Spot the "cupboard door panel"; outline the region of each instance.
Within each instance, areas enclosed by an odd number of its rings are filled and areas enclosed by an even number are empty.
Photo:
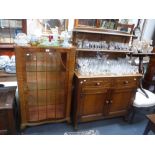
[[[102,90],[102,94],[100,91],[100,93],[90,92],[92,93],[87,92],[89,93],[85,93],[81,94],[81,101],[80,110],[80,114],[82,117],[86,117],[90,116],[91,117],[93,115],[102,116],[104,112],[104,105],[106,101],[107,96],[106,93],[107,95],[107,90]]]
[[[135,93],[135,89],[115,89],[117,90],[113,90],[111,94],[111,96],[109,108],[109,115],[125,114],[128,110],[134,99]]]
[[[0,110],[0,130],[8,129],[7,128],[7,123],[5,118],[7,117],[6,112],[2,110]]]
[[[57,105],[56,106],[56,117],[57,119],[64,118],[65,114],[65,104],[59,104]]]
[[[32,122],[40,120],[39,119],[39,117],[38,106],[29,106],[28,111],[28,121]]]
[[[56,109],[56,105],[54,105],[50,104],[52,105],[47,105],[47,119],[55,119],[56,118],[56,114],[55,109]]]

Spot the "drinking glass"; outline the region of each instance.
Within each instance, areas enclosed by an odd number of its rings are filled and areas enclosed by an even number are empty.
[[[82,43],[83,41],[82,40],[78,40],[77,42],[77,46],[78,48],[82,48]]]

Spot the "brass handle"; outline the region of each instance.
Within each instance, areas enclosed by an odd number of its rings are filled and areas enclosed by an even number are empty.
[[[45,52],[50,52],[50,49],[45,49]]]
[[[109,102],[110,101],[106,100],[106,104],[109,104]]]
[[[136,78],[133,79],[136,81]]]
[[[111,105],[113,102],[111,99],[110,101]]]
[[[99,86],[100,84],[100,82],[97,82],[96,85]]]
[[[128,84],[129,82],[128,81],[124,81],[124,84]]]
[[[86,80],[83,81],[86,82]]]
[[[83,84],[83,81],[81,81],[80,84]]]

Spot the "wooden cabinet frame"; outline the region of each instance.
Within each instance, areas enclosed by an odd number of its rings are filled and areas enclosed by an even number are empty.
[[[141,74],[130,75],[114,76],[92,76],[94,75],[87,76],[83,76],[79,74],[81,73],[76,73],[75,78],[75,89],[74,98],[73,115],[74,127],[77,128],[78,122],[84,122],[96,120],[113,117],[120,116],[126,116],[133,102],[137,87],[139,86],[139,81]],[[96,23],[96,27],[80,26],[77,19],[75,23],[73,31],[73,45],[77,47],[77,43],[80,39],[83,45],[83,41],[87,40],[88,41],[92,41],[96,42],[105,41],[108,43],[112,41],[122,43],[130,43],[135,36],[131,33],[114,30],[100,28],[98,27],[99,23]],[[125,58],[127,53],[132,53],[132,51],[119,50],[115,49],[111,50],[109,48],[105,49],[98,49],[90,48],[76,47],[76,58],[81,57],[96,57],[96,53],[99,52],[103,53],[107,55],[109,59]],[[81,111],[83,105],[85,106],[83,114]],[[122,25],[126,28],[129,25]],[[103,109],[100,112],[99,108]],[[133,28],[133,24],[130,28]],[[94,105],[96,101],[97,105]],[[85,97],[84,99],[83,94]],[[92,97],[91,95],[92,92]],[[100,95],[97,94],[102,94]]]
[[[75,78],[75,86],[74,97],[73,116],[74,126],[76,130],[79,122],[84,122],[102,119],[120,116],[126,116],[128,113],[130,108],[131,108],[135,95],[137,88],[139,84],[139,80],[141,76],[141,74],[133,75],[134,76],[113,77],[102,77],[100,76],[92,78],[87,77],[83,77],[76,73]],[[100,85],[92,86],[91,85],[95,80],[97,85],[98,83],[103,80],[103,84],[101,87]],[[120,85],[122,86],[116,85],[116,82],[121,80],[122,84]],[[109,80],[109,85],[105,82],[105,78]],[[86,86],[86,81],[90,81],[89,82],[90,85]],[[130,82],[127,85],[123,82],[128,81]]]
[[[72,80],[74,73],[75,53],[75,49],[73,48],[67,48],[51,47],[47,48],[31,47],[16,47],[15,52],[16,50],[16,58],[17,78],[19,94],[20,105],[21,115],[21,128],[28,126],[36,125],[45,123],[54,122],[61,122],[65,121],[70,122],[71,99],[72,89]],[[42,105],[48,110],[49,105],[53,104],[57,107],[58,105],[55,98],[61,99],[61,96],[57,95],[58,96],[54,96],[54,100],[53,102],[50,98],[50,104],[48,104],[47,99],[49,97],[50,97],[47,93],[47,91],[53,90],[53,88],[47,88],[47,86],[53,86],[47,77],[47,73],[48,73],[47,69],[48,65],[47,60],[45,60],[46,66],[44,71],[39,72],[38,69],[34,72],[39,76],[36,76],[36,88],[30,87],[33,85],[28,85],[28,78],[30,77],[33,81],[33,77],[26,75],[31,71],[26,71],[26,64],[27,62],[25,56],[26,52],[30,52],[26,54],[35,54],[39,53],[46,54],[46,52],[50,51],[51,50],[57,53],[64,54],[64,58],[66,63],[65,75],[64,75],[66,80],[62,92],[63,90],[65,94],[63,104],[64,107],[63,116],[59,117],[59,118],[51,116],[47,118],[47,112],[45,112],[45,118],[42,114],[41,118],[37,118],[40,117],[36,110]],[[35,108],[34,106],[37,115],[36,117],[31,115],[29,108],[29,106],[33,104],[34,102],[31,104],[28,99],[28,94],[26,94],[33,90],[37,91],[36,104]],[[46,92],[45,96],[45,100],[43,99],[38,99],[43,95],[38,95],[43,92],[44,89]],[[38,73],[44,73],[46,74],[45,79],[42,80]],[[39,60],[36,66],[44,67],[44,63],[40,64]],[[58,82],[55,86],[54,91],[58,91],[60,93],[57,88],[59,83]],[[54,74],[51,70],[50,71],[50,73],[53,78]],[[35,93],[34,95],[32,94],[33,99],[35,99]],[[62,80],[61,76],[57,77],[58,78]],[[49,81],[50,85],[46,83]],[[41,102],[41,105],[38,103]],[[52,61],[50,64],[52,65]],[[29,64],[28,67],[30,66]]]

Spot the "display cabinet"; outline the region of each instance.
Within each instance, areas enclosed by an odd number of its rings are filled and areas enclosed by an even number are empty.
[[[0,48],[5,49],[3,48],[10,49],[15,47],[13,46],[15,37],[18,33],[22,33],[20,32],[26,33],[27,29],[26,25],[26,21],[25,19],[21,20],[23,19],[0,19]]]
[[[70,112],[71,100],[72,84],[72,80],[74,72],[75,50],[74,48],[69,48],[51,47],[47,48],[31,47],[16,47],[15,51],[16,51],[17,80],[18,84],[20,104],[21,116],[21,128],[30,125],[34,125],[51,122],[60,122],[65,121],[70,122]]]
[[[120,116],[127,116],[128,113],[134,99],[137,87],[139,86],[139,81],[142,75],[138,71],[138,66],[132,66],[129,62],[128,64],[129,59],[126,55],[132,53],[130,46],[132,42],[134,35],[127,32],[116,31],[112,30],[108,30],[97,28],[86,28],[75,28],[73,31],[73,43],[76,47],[76,54],[75,85],[74,93],[73,110],[73,117],[74,127],[77,129],[78,122],[84,122],[113,117]],[[137,71],[133,72],[127,72],[130,67],[135,67]],[[109,71],[111,68],[112,67],[112,71]],[[127,65],[129,67],[124,67]],[[119,62],[123,61],[123,63]]]
[[[131,34],[133,33],[134,25],[134,24],[121,23],[120,24],[119,19],[75,19],[74,24],[74,28],[94,28],[108,30],[113,30],[117,32],[117,31],[128,32]]]
[[[75,19],[74,24],[74,28],[81,27],[89,27],[100,28],[111,29],[115,29],[117,28],[117,24],[119,20],[117,19]]]
[[[10,57],[11,59],[11,56],[15,55],[14,48],[14,41],[15,37],[17,34],[22,32],[25,33],[27,32],[27,26],[26,19],[0,19],[0,56],[6,55]],[[16,81],[16,74],[9,74],[4,71],[4,70],[0,69],[0,80],[1,82],[12,81]]]

